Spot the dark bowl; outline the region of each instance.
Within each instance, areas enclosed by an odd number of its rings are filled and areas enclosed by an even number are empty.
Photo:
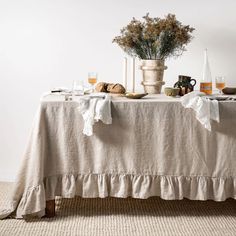
[[[222,89],[222,91],[224,94],[233,95],[231,94],[236,94],[236,87],[224,87],[226,88]]]

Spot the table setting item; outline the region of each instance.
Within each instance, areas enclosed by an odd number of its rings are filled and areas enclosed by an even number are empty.
[[[54,87],[56,88],[52,88],[50,91],[43,93],[40,99],[40,101],[42,101],[46,98],[44,97],[51,96],[64,96],[64,101],[72,101],[72,97],[73,93],[72,90],[69,89],[65,87]]]
[[[56,88],[51,89],[50,93],[54,94],[58,93],[62,94],[63,93],[70,93],[73,91],[65,87],[54,87]]]
[[[52,88],[51,93],[59,93],[63,92],[63,89],[57,88],[59,89],[53,89]]]
[[[111,109],[111,99],[109,94],[103,93],[94,93],[89,95],[81,97],[77,102],[78,104],[78,110],[81,114],[83,118],[84,124],[83,133],[87,136],[92,136],[93,134],[93,125],[100,120],[101,121],[105,124],[111,124],[112,122]]]
[[[195,84],[196,86],[196,80],[191,78],[190,76],[180,75],[178,77],[178,81],[174,84],[174,88],[179,88],[179,93],[178,95],[182,96],[188,93],[193,91],[194,89]]]
[[[85,91],[84,87],[84,83],[83,80],[74,80],[73,83],[72,88],[72,92],[73,96],[77,96],[80,95],[78,96],[84,95],[84,89]]]
[[[236,101],[236,97],[229,97],[225,100],[230,101]]]
[[[126,93],[125,96],[126,98],[133,99],[140,99],[148,95],[148,93]]]
[[[215,81],[216,85],[215,83],[217,89],[219,90],[219,94],[223,94],[222,90],[224,89],[226,84],[225,79],[223,76],[217,76],[215,77]]]
[[[224,87],[222,90],[223,94],[230,95],[236,94],[236,87]]]
[[[224,101],[229,100],[229,97],[223,96],[211,95],[213,96],[206,96],[204,97],[210,100]]]
[[[95,91],[98,92],[102,92],[114,94],[125,94],[126,90],[123,85],[119,84],[120,83],[115,83],[99,82],[95,87]]]
[[[97,73],[95,72],[89,72],[88,75],[88,83],[92,85],[93,87],[97,82]]]
[[[195,112],[196,119],[203,125],[203,127],[210,131],[212,130],[211,121],[213,120],[219,123],[220,121],[218,100],[214,99],[207,99],[207,98],[212,96],[206,96],[206,94],[202,92],[194,91],[192,92],[187,94],[181,98],[181,103],[183,107],[193,109]]]
[[[175,97],[179,95],[180,91],[180,88],[166,87],[164,90],[165,95],[167,96],[171,96]]]
[[[200,83],[200,92],[202,92],[208,95],[211,95],[212,93],[212,77],[211,73],[210,66],[208,58],[208,53],[207,49],[205,49],[204,54],[204,62],[203,71],[203,75],[202,79]]]
[[[225,101],[236,101],[236,96],[225,96],[214,95],[210,96],[206,96],[204,97],[210,100]]]
[[[98,76],[96,72],[89,72],[88,75],[88,83],[90,84],[91,88],[91,92],[94,92],[94,88],[96,83],[97,83],[97,78]]]

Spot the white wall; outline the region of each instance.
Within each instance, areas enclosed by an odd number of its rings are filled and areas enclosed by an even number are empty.
[[[163,16],[169,13],[175,13],[179,20],[196,28],[194,41],[188,46],[188,50],[180,59],[167,61],[168,69],[165,74],[166,85],[173,85],[179,73],[189,75],[197,79],[201,79],[203,59],[203,51],[206,46],[209,50],[210,62],[213,76],[218,75],[226,75],[228,84],[235,85],[236,68],[235,64],[236,56],[236,4],[234,0],[197,0],[164,0],[147,0],[143,1],[133,0],[102,0],[98,1],[86,0],[40,0],[36,1],[32,0],[25,1],[21,0],[0,0],[0,131],[0,180],[14,180],[28,137],[34,114],[39,103],[39,96],[51,87],[60,85],[71,86],[73,79],[86,79],[87,71],[98,71],[101,81],[107,81],[122,82],[122,59],[124,54],[117,46],[111,43],[113,37],[119,34],[120,28],[129,22],[133,16],[140,18],[148,12],[153,16]],[[141,78],[138,70],[138,84]]]

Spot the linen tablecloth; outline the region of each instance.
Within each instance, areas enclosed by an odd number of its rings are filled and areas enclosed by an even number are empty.
[[[88,137],[83,134],[83,120],[77,109],[78,104],[76,101],[66,102],[54,96],[41,102],[34,121],[28,145],[16,181],[14,190],[8,208],[0,210],[0,217],[4,218],[14,211],[17,219],[28,215],[35,215],[40,217],[45,214],[45,202],[59,196],[66,198],[71,198],[77,195],[87,198],[99,197],[103,198],[108,196],[124,198],[130,196],[136,198],[147,198],[155,195],[168,200],[188,198],[194,200],[204,200],[211,199],[217,201],[223,201],[228,198],[236,198],[236,102],[219,102],[220,116],[220,123],[212,122],[212,132],[208,131],[196,120],[194,111],[182,107],[179,98],[163,98],[163,96],[147,97],[141,100],[131,100],[124,98],[116,98],[112,100],[112,125],[107,125],[100,122],[94,125],[94,136]]]

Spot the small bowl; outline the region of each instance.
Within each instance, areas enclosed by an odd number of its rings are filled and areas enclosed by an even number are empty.
[[[224,94],[231,95],[236,94],[236,87],[226,87],[225,88],[224,87],[222,91]]]
[[[180,89],[181,88],[178,88],[166,87],[164,90],[165,95],[168,96],[174,96],[174,97],[178,95],[179,95]]]

